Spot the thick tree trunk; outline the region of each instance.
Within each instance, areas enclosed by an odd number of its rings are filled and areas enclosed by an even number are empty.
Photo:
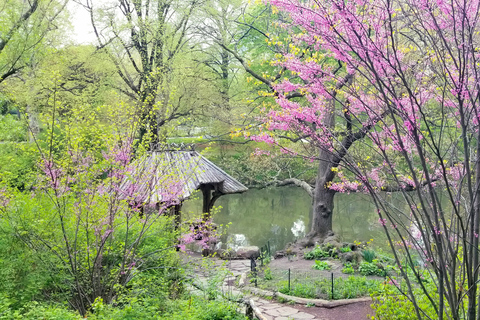
[[[324,150],[320,150],[319,155],[320,160],[313,196],[312,225],[311,230],[307,237],[316,237],[325,238],[332,229],[332,217],[334,206],[334,197],[336,192],[328,188],[328,186],[332,181],[335,176],[334,172],[332,171],[333,163],[333,155],[328,151]]]
[[[336,175],[332,168],[337,167],[339,162],[335,155],[325,146],[319,146],[319,164],[313,197],[312,224],[312,228],[308,236],[311,238],[325,238],[332,229],[332,217],[334,206],[334,199],[335,191],[328,188]],[[333,98],[328,105],[328,111],[324,120],[324,126],[333,131],[335,124],[335,101]]]
[[[323,188],[323,184],[317,189],[316,187],[313,201],[312,228],[309,234],[310,237],[316,237],[325,238],[332,229],[332,217],[334,206],[334,198],[335,192],[331,190]]]

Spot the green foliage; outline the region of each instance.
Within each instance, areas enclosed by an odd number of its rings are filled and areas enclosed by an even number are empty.
[[[236,311],[237,307],[235,304],[219,301],[208,301],[197,298],[193,298],[190,300],[177,301],[171,305],[170,313],[163,315],[161,319],[168,320],[181,320],[185,319],[212,320],[246,320],[247,318]]]
[[[88,319],[97,320],[104,320],[117,319],[122,320],[145,319],[172,320],[194,319],[197,320],[220,320],[224,319],[233,320],[246,320],[247,318],[236,311],[237,306],[232,303],[220,301],[207,301],[197,297],[186,298],[173,301],[166,301],[159,305],[154,301],[146,300],[140,300],[131,296],[128,300],[124,300],[121,304],[114,306],[105,304],[101,298],[96,299],[92,306],[91,312],[87,315]],[[58,305],[41,304],[35,301],[27,304],[23,307],[17,310],[10,308],[8,299],[0,296],[0,319],[11,320],[23,319],[28,320],[35,320],[39,319],[52,320],[70,320],[85,319],[77,313],[69,310],[66,306]]]
[[[382,281],[367,279],[364,277],[359,277],[351,276],[347,278],[338,278],[334,279],[334,293],[333,298],[334,300],[343,299],[351,299],[366,296],[374,293],[379,294],[383,292],[384,285]],[[326,278],[324,279],[305,282],[300,282],[294,281],[289,291],[287,283],[283,283],[279,290],[282,293],[294,296],[306,298],[331,298],[331,280]]]
[[[374,251],[370,249],[366,249],[362,251],[362,255],[364,260],[370,263],[372,263],[376,256],[375,251]]]
[[[316,246],[315,248],[308,252],[304,254],[304,258],[308,260],[318,259],[322,258],[326,258],[330,257],[329,253],[328,252],[323,250],[320,246]]]
[[[367,276],[373,275],[380,276],[386,276],[386,272],[382,265],[379,268],[379,264],[377,260],[373,260],[372,262],[367,262],[365,261],[360,263],[359,269],[358,269],[361,274]]]
[[[267,280],[272,280],[273,278],[273,276],[270,268],[268,266],[264,271],[264,279]]]
[[[352,251],[350,247],[343,247],[338,250],[341,250],[339,251],[343,253],[350,252]]]
[[[350,263],[346,263],[342,269],[342,273],[347,274],[353,274],[355,273],[355,269],[354,269],[352,264]]]
[[[388,320],[392,319],[401,320],[414,320],[418,319],[416,314],[414,305],[409,298],[399,292],[399,291],[395,286],[387,285],[381,290],[372,292],[373,302],[372,307],[375,312],[375,319],[382,320]],[[414,295],[420,309],[425,313],[424,315],[425,319],[437,319],[438,316],[430,301],[421,288],[414,288]],[[432,284],[427,284],[426,287],[427,291],[434,300],[438,301],[437,288]],[[444,318],[448,318],[447,316],[448,310],[444,314]]]
[[[293,283],[289,291],[288,284],[285,283],[284,286],[279,289],[281,293],[298,297],[308,298],[312,298],[312,299],[317,297],[316,291],[316,287],[315,286],[311,284],[297,283]]]
[[[6,142],[0,144],[0,181],[5,185],[21,190],[28,190],[33,186],[36,174],[36,162],[38,158],[38,153],[33,150],[31,144],[25,143]]]
[[[336,248],[328,244],[324,246],[318,246],[318,244],[315,248],[308,252],[303,255],[306,260],[321,259],[332,257],[333,258],[338,258],[338,253]]]
[[[10,141],[15,142],[25,141],[27,134],[27,129],[24,121],[19,120],[16,116],[8,114],[4,116],[0,115],[0,142]]]
[[[11,295],[12,305],[16,308],[30,300],[61,302],[70,301],[76,295],[72,288],[79,287],[86,291],[95,286],[99,295],[105,295],[111,285],[118,295],[123,289],[115,284],[121,277],[120,269],[123,261],[127,232],[131,238],[142,229],[141,225],[134,225],[136,217],[131,217],[132,226],[128,226],[120,219],[109,242],[104,243],[101,256],[96,255],[99,249],[94,243],[88,241],[88,237],[95,239],[95,229],[75,229],[76,220],[71,218],[73,214],[74,202],[65,207],[65,217],[70,217],[62,226],[59,221],[52,218],[56,213],[54,205],[50,202],[48,197],[38,195],[33,198],[28,194],[18,193],[14,195],[13,204],[8,211],[4,212],[4,219],[0,224],[0,264],[2,276],[11,281],[0,283],[0,290]],[[152,295],[159,298],[158,303],[173,293],[177,296],[183,293],[182,274],[178,272],[178,257],[173,247],[177,237],[170,218],[160,217],[149,228],[149,232],[143,236],[136,249],[136,253],[142,257],[141,265],[136,265],[131,280],[122,283],[128,284],[128,290],[125,294],[133,294],[139,298]],[[77,248],[74,256],[82,271],[76,274],[74,279],[68,266],[68,258],[65,254],[65,245],[54,239],[62,239],[62,233],[69,239],[75,239]],[[92,284],[92,275],[96,272],[90,262],[94,258],[105,273]],[[39,238],[49,241],[49,247],[37,239]],[[103,204],[99,203],[98,212],[102,212]],[[65,198],[65,204],[70,202]]]
[[[330,264],[328,262],[324,261],[315,260],[315,265],[312,266],[313,269],[318,270],[330,270],[331,268]]]

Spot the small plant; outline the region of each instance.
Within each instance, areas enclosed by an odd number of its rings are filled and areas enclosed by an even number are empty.
[[[315,307],[315,303],[310,302],[309,301],[306,305],[307,308],[314,307]]]
[[[343,269],[342,268],[342,273],[347,274],[353,274],[355,273],[355,269],[353,267],[351,263],[346,263]]]
[[[331,268],[331,266],[327,263],[329,262],[323,261],[315,260],[315,265],[311,268],[318,270],[330,270]]]
[[[272,280],[273,278],[271,270],[268,266],[264,271],[264,279],[267,280]]]
[[[337,248],[330,244],[326,244],[323,248],[319,246],[316,246],[315,248],[308,252],[304,254],[304,258],[307,260],[320,259],[332,257],[333,258],[338,258],[338,255]]]
[[[362,253],[363,259],[367,262],[372,263],[376,256],[375,251],[368,249],[366,249],[362,251]]]
[[[342,247],[341,249],[340,247],[340,252],[345,253],[350,252],[352,251],[350,247]]]
[[[370,275],[385,276],[386,274],[385,270],[383,268],[379,268],[376,260],[373,260],[373,262],[362,262],[359,267],[359,271],[361,274],[366,276]]]
[[[321,247],[317,246],[309,252],[305,253],[304,257],[308,260],[318,259],[322,258],[326,258],[330,256],[328,252],[323,250]]]

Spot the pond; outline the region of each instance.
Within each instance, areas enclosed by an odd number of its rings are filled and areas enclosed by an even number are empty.
[[[228,226],[223,228],[225,233],[221,238],[223,247],[229,247],[236,248],[249,245],[262,246],[269,242],[272,252],[283,249],[287,243],[304,236],[310,229],[311,214],[312,210],[311,199],[305,191],[296,187],[278,187],[280,188],[253,189],[241,194],[226,195],[219,198],[215,205],[222,208],[214,216],[214,222],[218,225]],[[367,194],[336,194],[335,199],[335,206],[333,220],[333,229],[345,242],[362,241],[368,241],[372,238],[375,246],[386,248],[386,241],[374,206]],[[202,209],[202,199],[199,194],[196,199],[186,201],[182,209],[183,215],[186,219],[200,213]]]

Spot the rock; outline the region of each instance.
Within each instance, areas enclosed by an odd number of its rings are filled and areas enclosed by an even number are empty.
[[[330,235],[332,236],[328,236],[324,239],[323,244],[326,245],[330,244],[332,246],[337,248],[341,248],[342,246],[342,245],[339,240],[339,237],[335,235]]]
[[[341,253],[340,252],[339,257],[344,263],[346,262],[353,263],[357,263],[359,260],[359,253],[357,252],[353,252],[353,251],[351,252]]]
[[[301,248],[306,248],[313,247],[315,244],[314,240],[310,238],[303,238],[297,242],[297,245]]]
[[[328,236],[324,239],[323,243],[329,243],[336,242],[340,244],[340,241],[338,236],[334,234]]]
[[[258,247],[256,246],[247,246],[245,247],[240,247],[236,252],[236,257],[239,259],[249,259],[253,258],[255,259],[259,257],[260,257],[260,251]]]
[[[285,252],[282,249],[281,251],[277,251],[274,256],[275,259],[278,259],[286,256]]]

